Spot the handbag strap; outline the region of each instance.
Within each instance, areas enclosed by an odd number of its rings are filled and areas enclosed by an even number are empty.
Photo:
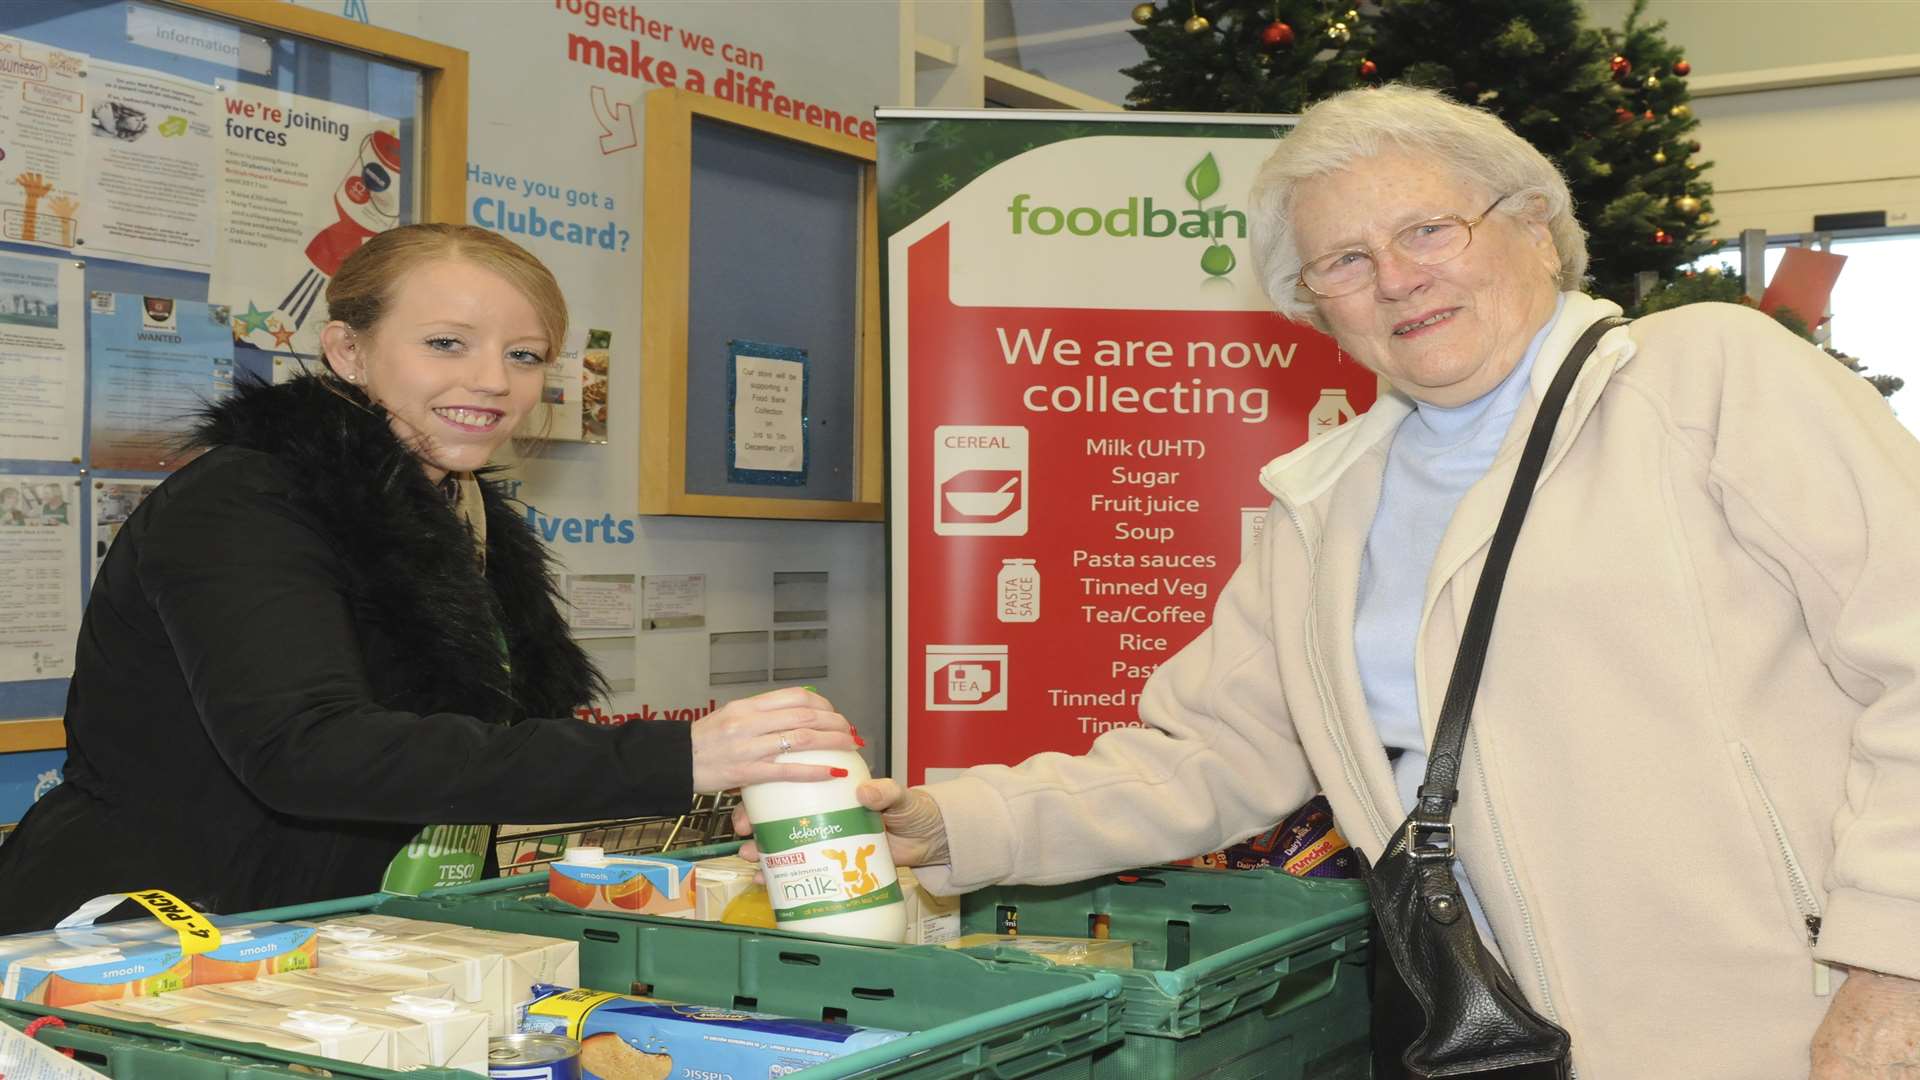
[[[1411,819],[1413,834],[1408,837],[1409,854],[1420,860],[1454,858],[1450,815],[1458,796],[1457,783],[1466,734],[1485,661],[1495,615],[1508,565],[1560,414],[1577,377],[1602,335],[1631,320],[1611,315],[1592,324],[1576,342],[1558,370],[1539,406],[1494,534],[1486,562],[1475,591],[1438,721],[1426,772]]]

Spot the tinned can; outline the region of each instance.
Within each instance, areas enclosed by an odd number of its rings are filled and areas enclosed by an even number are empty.
[[[547,1034],[513,1034],[489,1038],[488,1073],[491,1080],[581,1080],[580,1045],[577,1041],[562,1036]]]

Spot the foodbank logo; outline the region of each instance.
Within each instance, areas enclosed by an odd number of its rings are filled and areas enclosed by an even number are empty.
[[[1221,205],[1207,206],[1221,188],[1221,175],[1215,158],[1210,152],[1189,170],[1184,181],[1185,192],[1193,201],[1194,207],[1158,205],[1152,196],[1131,196],[1123,204],[1107,207],[1080,206],[1067,208],[1033,204],[1031,193],[1016,193],[1008,207],[1012,234],[1052,237],[1063,233],[1079,237],[1099,235],[1158,239],[1177,237],[1209,241],[1200,250],[1199,265],[1207,275],[1220,278],[1234,271],[1238,260],[1225,239],[1245,239],[1248,228],[1244,212]]]

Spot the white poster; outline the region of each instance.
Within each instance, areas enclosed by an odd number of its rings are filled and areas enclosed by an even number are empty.
[[[235,340],[263,350],[318,355],[319,330],[326,323],[324,289],[341,262],[370,237],[399,223],[404,154],[393,119],[319,99],[239,84],[222,89],[216,106],[221,115],[217,237],[209,293],[213,302],[230,306]]]
[[[87,57],[0,34],[0,240],[70,248],[74,239],[74,221],[84,187],[84,141],[87,119],[84,82]]]
[[[569,610],[569,625],[575,637],[633,636],[635,628],[635,580],[632,574],[607,574],[603,575],[572,575],[567,578],[567,598]]]
[[[72,655],[80,618],[79,539],[78,479],[39,475],[0,475],[0,682],[69,677],[72,672]]]
[[[159,484],[158,480],[122,478],[118,479],[97,479],[91,484],[93,556],[90,575],[97,577],[100,566],[118,533],[132,513]]]
[[[87,253],[201,272],[210,271],[215,183],[214,91],[211,87],[140,68],[95,59],[88,74],[90,129],[84,209],[80,216],[80,235]]]
[[[805,438],[802,406],[806,366],[803,362],[743,355],[735,356],[734,446],[733,469],[772,472],[800,472],[805,466]]]
[[[82,298],[82,270],[71,260],[0,253],[0,458],[76,462],[80,454],[85,385],[84,348],[85,311]]]

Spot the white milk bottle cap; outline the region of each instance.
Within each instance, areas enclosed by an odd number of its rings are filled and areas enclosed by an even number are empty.
[[[607,858],[604,848],[599,846],[576,846],[568,848],[560,861],[568,864],[577,865],[598,866],[606,864]]]

